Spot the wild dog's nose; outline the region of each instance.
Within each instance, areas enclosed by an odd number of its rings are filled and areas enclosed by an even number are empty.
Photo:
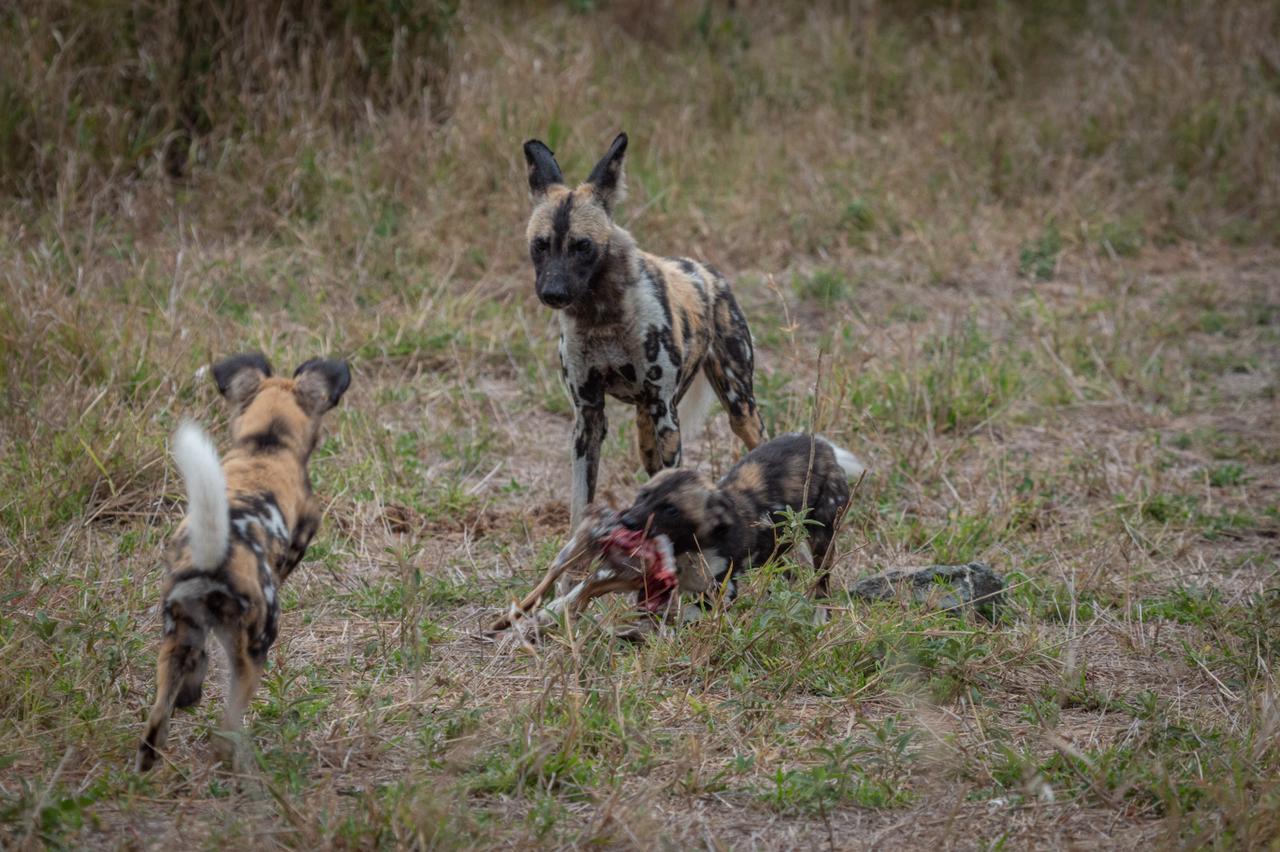
[[[553,273],[540,275],[537,284],[537,294],[540,301],[554,309],[566,307],[571,301],[569,287],[563,276]]]
[[[619,521],[623,526],[629,530],[634,531],[642,530],[646,525],[647,518],[643,512],[633,508],[625,512],[620,516]]]
[[[546,305],[554,309],[560,309],[565,307],[570,303],[570,298],[567,290],[555,289],[544,289],[539,294],[540,300]]]

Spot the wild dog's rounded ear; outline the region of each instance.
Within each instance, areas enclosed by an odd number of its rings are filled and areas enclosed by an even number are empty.
[[[732,526],[735,516],[734,507],[728,496],[723,493],[716,487],[708,488],[704,516],[705,521],[703,527],[709,541],[716,541]]]
[[[545,195],[548,188],[553,185],[560,185],[564,183],[563,176],[551,150],[541,140],[529,140],[524,143],[523,149],[528,168],[528,179],[531,196],[536,203]]]
[[[262,353],[248,353],[229,357],[213,364],[212,373],[221,395],[234,405],[243,404],[256,392],[261,382],[273,374],[272,368]]]
[[[621,202],[625,196],[625,182],[623,170],[623,162],[628,141],[627,134],[619,133],[604,156],[593,169],[586,182],[591,185],[596,196],[608,212],[612,213],[614,205]]]
[[[350,372],[348,364],[344,361],[335,361],[316,358],[309,360],[297,368],[294,374],[297,392],[305,410],[313,416],[319,415],[338,405],[350,382]]]

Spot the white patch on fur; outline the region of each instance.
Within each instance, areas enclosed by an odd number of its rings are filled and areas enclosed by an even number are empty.
[[[183,602],[204,599],[211,591],[223,591],[227,588],[221,583],[215,582],[204,576],[198,576],[186,579],[174,585],[165,599],[166,605],[176,601]]]
[[[664,534],[659,533],[652,537],[657,545],[661,568],[675,575],[677,571],[673,545],[669,537]]]
[[[225,479],[217,452],[207,434],[196,424],[186,420],[178,429],[173,438],[173,453],[176,464],[186,484],[188,503],[187,528],[193,567],[202,570],[212,570],[220,565],[227,551],[230,521]]]
[[[269,535],[282,541],[288,540],[289,536],[287,528],[283,517],[278,507],[274,504],[268,502],[267,507],[268,516],[265,521],[264,526]]]
[[[845,473],[848,479],[855,480],[868,470],[863,462],[851,452],[839,446],[823,436],[817,436],[822,440],[833,450],[837,463]]]

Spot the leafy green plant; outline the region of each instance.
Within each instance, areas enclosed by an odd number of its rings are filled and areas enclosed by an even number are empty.
[[[777,768],[769,780],[773,787],[760,790],[757,795],[772,807],[782,812],[824,812],[844,804],[867,808],[884,808],[899,807],[909,804],[913,798],[909,790],[899,786],[886,777],[867,773],[860,760],[867,752],[868,748],[846,741],[816,748],[810,754],[820,762],[800,768],[788,770]],[[900,735],[892,737],[892,747],[897,755],[901,755],[906,743]]]
[[[1241,464],[1234,462],[1226,462],[1211,470],[1208,477],[1210,486],[1219,488],[1237,486],[1246,481],[1246,468]]]

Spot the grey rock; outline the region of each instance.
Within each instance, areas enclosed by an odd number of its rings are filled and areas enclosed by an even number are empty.
[[[994,620],[995,610],[1002,600],[1006,584],[1003,578],[985,563],[974,562],[962,565],[939,565],[913,569],[891,569],[856,581],[848,591],[853,597],[878,601],[896,599],[909,593],[915,600],[943,610],[955,610],[970,607],[989,620]]]

